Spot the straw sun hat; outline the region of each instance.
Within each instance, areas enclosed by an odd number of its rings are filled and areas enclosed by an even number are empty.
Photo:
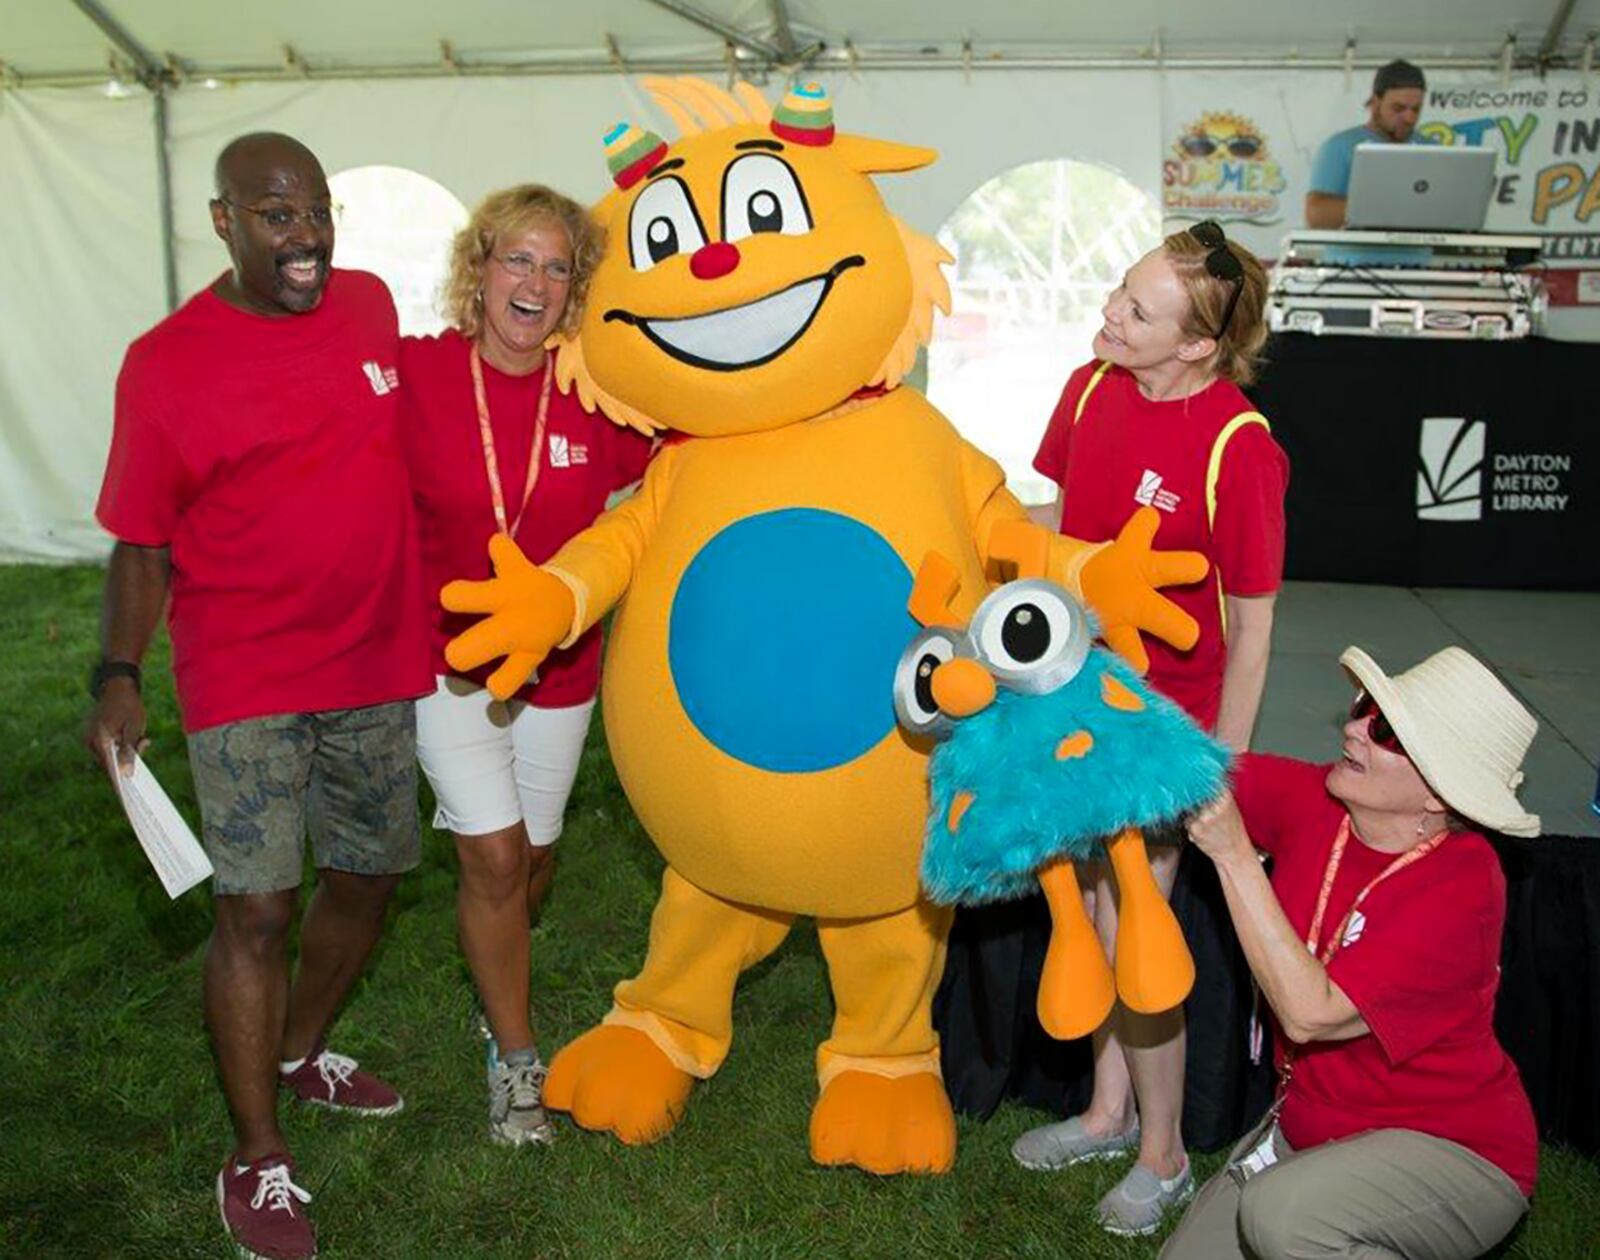
[[[1540,818],[1523,810],[1514,792],[1524,779],[1521,764],[1538,726],[1536,720],[1488,668],[1460,647],[1447,647],[1390,679],[1365,651],[1352,645],[1341,655],[1340,662],[1383,712],[1414,765],[1433,793],[1455,812],[1487,828],[1513,835],[1531,837],[1540,834]]]

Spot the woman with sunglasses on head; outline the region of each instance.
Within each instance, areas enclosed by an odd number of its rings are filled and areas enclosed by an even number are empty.
[[[457,912],[460,941],[492,1035],[489,1069],[490,1138],[509,1144],[544,1143],[552,1136],[541,1102],[543,1073],[529,1016],[530,921],[553,878],[553,851],[581,755],[598,686],[601,648],[597,627],[549,656],[534,679],[506,703],[495,702],[484,686],[487,670],[461,677],[446,664],[443,646],[476,618],[442,611],[436,597],[447,580],[491,577],[485,542],[496,533],[510,535],[532,562],[542,562],[605,509],[608,496],[640,479],[651,451],[648,439],[583,410],[576,396],[554,388],[550,336],[577,328],[589,280],[602,252],[602,234],[579,203],[541,185],[520,185],[487,196],[455,239],[442,298],[450,328],[439,336],[401,338],[402,416],[430,609],[436,691],[417,703],[418,756],[439,804],[435,823],[452,831],[459,862]]]
[[[1533,1114],[1515,1067],[1493,1035],[1493,1017],[1505,907],[1505,882],[1498,859],[1480,829],[1536,837],[1540,820],[1524,811],[1514,794],[1537,723],[1497,678],[1467,652],[1451,646],[1392,679],[1354,646],[1340,658],[1361,693],[1343,730],[1342,757],[1329,767],[1258,755],[1243,758],[1233,788],[1188,825],[1192,841],[1215,864],[1246,959],[1280,1029],[1278,1102],[1201,1192],[1161,1255],[1169,1260],[1324,1255],[1454,1260],[1481,1256],[1505,1237],[1527,1209],[1536,1174],[1537,1142]],[[1273,859],[1270,879],[1258,859],[1258,849]]]
[[[1106,301],[1092,361],[1074,371],[1049,422],[1034,465],[1061,488],[1045,522],[1082,539],[1113,539],[1134,512],[1147,505],[1160,512],[1159,545],[1204,552],[1212,571],[1202,583],[1165,592],[1199,622],[1199,639],[1188,652],[1149,640],[1148,680],[1231,747],[1243,751],[1249,744],[1265,679],[1275,598],[1282,575],[1287,460],[1239,387],[1250,382],[1264,340],[1265,273],[1253,253],[1226,238],[1219,224],[1207,222],[1173,235],[1135,264]],[[1013,1156],[1027,1168],[1055,1169],[1136,1149],[1139,1157],[1125,1178],[1100,1201],[1098,1216],[1108,1231],[1127,1235],[1154,1232],[1164,1210],[1184,1201],[1194,1189],[1181,1132],[1186,1044],[1182,1009],[1149,1017],[1119,1006],[1094,1039],[1094,1084],[1090,1105],[1081,1115],[1030,1131],[1016,1142]],[[1118,912],[1110,877],[1102,872],[1084,896],[1108,955],[1114,948]],[[1157,836],[1150,855],[1162,890],[1169,897],[1178,871],[1178,836]]]

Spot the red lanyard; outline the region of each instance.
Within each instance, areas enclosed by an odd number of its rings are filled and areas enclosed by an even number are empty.
[[[554,367],[547,356],[536,417],[535,427],[524,490],[516,518],[508,527],[505,501],[499,472],[485,387],[479,347],[475,343],[470,350],[470,362],[480,434],[496,520],[500,532],[514,538],[523,518],[539,476],[542,451],[545,436]]]
[[[1392,875],[1422,859],[1439,846],[1449,833],[1442,831],[1398,856],[1361,889],[1318,959],[1326,966],[1341,947],[1350,923],[1362,903],[1376,886]],[[1307,949],[1317,957],[1317,945],[1329,899],[1351,834],[1350,818],[1347,814],[1341,823],[1328,859],[1314,916],[1307,937]]]
[[[1328,858],[1314,915],[1306,940],[1306,948],[1326,967],[1342,946],[1351,922],[1360,906],[1375,887],[1392,875],[1419,861],[1440,846],[1447,837],[1447,831],[1442,831],[1395,858],[1361,889],[1319,955],[1318,944],[1328,904],[1351,834],[1351,822],[1347,813],[1341,823]],[[1285,1040],[1280,1071],[1280,1083],[1275,1108],[1281,1107],[1293,1072],[1295,1045]]]

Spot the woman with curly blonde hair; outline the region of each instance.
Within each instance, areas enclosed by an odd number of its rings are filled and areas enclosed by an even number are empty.
[[[496,532],[510,535],[533,562],[542,562],[604,509],[609,496],[639,480],[651,451],[648,439],[583,410],[575,395],[555,391],[551,338],[576,329],[604,236],[582,205],[542,185],[526,184],[489,194],[455,238],[441,300],[451,327],[437,337],[402,338],[401,379],[402,417],[433,627],[434,693],[417,704],[418,755],[439,803],[435,824],[453,832],[460,868],[457,904],[459,937],[493,1036],[488,1073],[490,1138],[515,1145],[549,1142],[551,1133],[541,1102],[543,1074],[529,1015],[529,920],[551,883],[554,850],[583,746],[599,682],[600,640],[593,630],[548,657],[535,679],[504,704],[489,695],[481,672],[460,676],[445,663],[443,646],[474,619],[446,613],[437,605],[437,592],[449,579],[490,577],[485,542]]]

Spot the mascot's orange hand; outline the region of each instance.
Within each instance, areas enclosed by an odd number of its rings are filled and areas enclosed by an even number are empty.
[[[1154,507],[1142,507],[1127,521],[1116,540],[1086,562],[1079,582],[1084,595],[1101,620],[1104,641],[1143,674],[1149,663],[1139,632],[1148,631],[1182,651],[1192,647],[1198,638],[1198,623],[1174,603],[1158,593],[1160,587],[1199,581],[1208,573],[1209,563],[1201,553],[1188,551],[1156,552],[1152,545],[1161,517]]]
[[[464,672],[503,655],[507,659],[488,679],[488,688],[497,699],[506,700],[522,686],[550,651],[570,634],[576,606],[571,590],[562,581],[532,564],[508,535],[498,533],[488,542],[495,578],[479,582],[459,580],[448,583],[440,592],[440,604],[449,611],[490,614],[447,644],[445,654],[451,668]]]

